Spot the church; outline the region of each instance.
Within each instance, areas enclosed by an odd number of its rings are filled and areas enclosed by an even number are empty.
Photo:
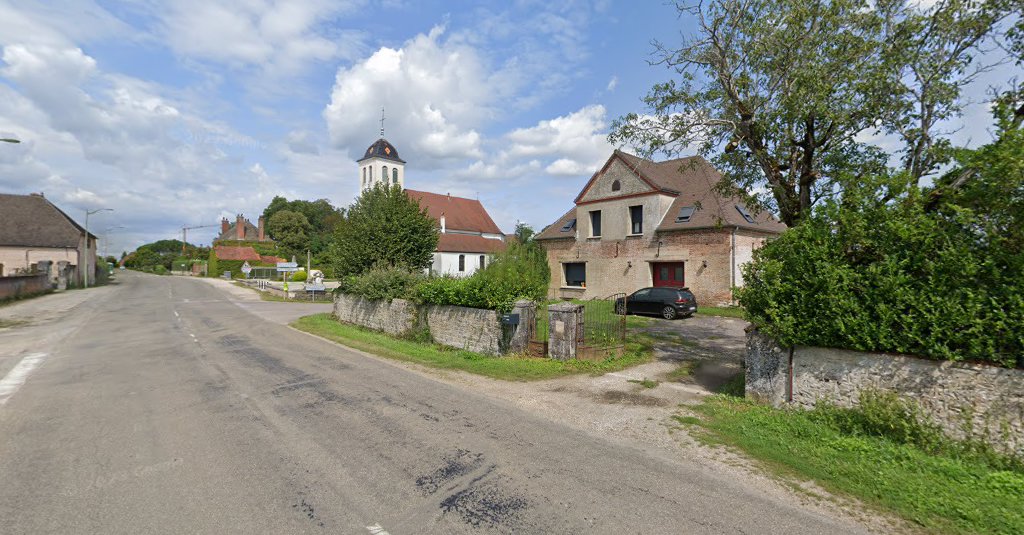
[[[383,129],[380,138],[368,147],[363,157],[357,161],[360,181],[360,193],[380,183],[386,183],[403,188],[407,195],[416,200],[436,222],[440,234],[432,265],[425,271],[435,275],[468,276],[485,267],[497,252],[505,251],[507,238],[500,230],[481,203],[477,200],[443,194],[405,189],[405,161],[400,158],[397,149],[383,137]]]

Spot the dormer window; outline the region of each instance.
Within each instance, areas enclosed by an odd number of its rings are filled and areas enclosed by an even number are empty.
[[[611,187],[611,191],[615,192],[620,191],[621,187],[621,184],[619,180],[614,180],[612,183]]]
[[[561,227],[560,232],[568,232],[574,229],[576,225],[576,218],[572,218],[564,224],[562,228]]]

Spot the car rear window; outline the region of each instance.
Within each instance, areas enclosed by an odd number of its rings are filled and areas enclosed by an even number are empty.
[[[694,295],[690,291],[686,290],[680,290],[678,293],[680,299],[692,300],[694,299]]]

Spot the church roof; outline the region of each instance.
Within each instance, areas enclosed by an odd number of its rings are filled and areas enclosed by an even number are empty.
[[[404,164],[406,162],[399,157],[397,150],[392,144],[382,137],[369,146],[363,158],[356,161],[359,162],[375,157],[390,160]]]
[[[441,215],[446,216],[446,229],[495,234],[501,234],[500,230],[491,218],[486,210],[478,200],[407,189],[406,193],[412,198],[418,201],[421,207],[426,209],[430,217],[439,222]]]

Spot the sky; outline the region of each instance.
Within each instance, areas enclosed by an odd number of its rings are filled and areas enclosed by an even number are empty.
[[[478,198],[506,233],[520,220],[539,230],[569,209],[578,191],[614,150],[606,138],[612,119],[643,109],[642,98],[652,85],[673,77],[663,66],[652,66],[653,39],[675,44],[695,30],[692,21],[679,18],[673,6],[656,0],[462,2],[437,0],[329,1],[220,0],[11,2],[0,0],[0,136],[21,139],[22,144],[0,144],[0,193],[41,193],[82,224],[87,210],[111,208],[90,217],[90,231],[100,237],[100,251],[116,255],[155,240],[181,238],[181,226],[211,225],[188,233],[189,242],[208,245],[219,231],[219,220],[241,213],[254,222],[274,196],[310,200],[324,198],[343,208],[359,193],[357,159],[380,134],[383,106],[385,135],[406,162],[406,188]],[[985,90],[1009,76],[989,73],[968,90],[969,107],[954,140],[975,145],[989,140]]]

